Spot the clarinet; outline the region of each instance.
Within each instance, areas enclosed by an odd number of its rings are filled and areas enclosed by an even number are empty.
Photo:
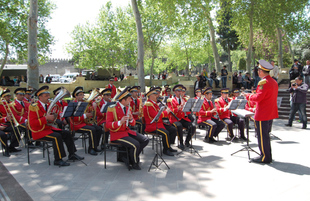
[[[166,104],[164,103],[158,98],[157,101],[162,104],[165,108],[168,108]],[[179,120],[179,119],[171,110],[170,112],[177,120],[178,122]]]
[[[126,122],[126,126],[128,127],[129,123],[129,118],[130,106],[128,106],[127,112],[127,116],[128,118]]]

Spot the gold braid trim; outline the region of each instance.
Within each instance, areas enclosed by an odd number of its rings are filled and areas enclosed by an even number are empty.
[[[114,121],[117,122],[118,122],[116,111],[115,107],[116,105],[115,104],[110,106],[109,107],[107,111],[108,112],[112,112],[113,113]],[[116,130],[110,129],[108,130],[115,132],[116,132],[123,126],[121,125],[120,124],[119,128],[115,129]],[[112,122],[112,126],[113,128],[113,124]]]

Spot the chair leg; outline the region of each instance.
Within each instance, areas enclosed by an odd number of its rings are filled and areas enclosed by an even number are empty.
[[[28,164],[30,164],[30,160],[29,147],[29,143],[27,146],[27,154],[28,160]]]
[[[49,165],[51,165],[50,160],[49,146],[47,142],[46,144],[47,148],[46,146],[47,151],[48,161]]]

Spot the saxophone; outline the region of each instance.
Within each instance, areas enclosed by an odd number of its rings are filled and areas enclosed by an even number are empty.
[[[140,103],[139,101],[139,116],[138,116],[140,120],[143,116],[143,106],[142,97],[142,93],[139,99]]]

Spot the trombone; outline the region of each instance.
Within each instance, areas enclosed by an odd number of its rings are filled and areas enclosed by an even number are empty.
[[[23,141],[23,138],[18,128],[19,124],[17,120],[15,118],[13,114],[9,104],[8,103],[5,99],[3,99],[0,101],[0,105],[2,104],[7,114],[7,116],[10,116],[12,120],[10,121],[9,121],[17,140],[21,147],[24,147],[25,145]],[[16,133],[15,128],[16,126],[18,133],[20,138],[22,142],[22,144],[20,144],[20,141]],[[2,89],[4,88],[0,88],[0,94],[2,94],[4,90]],[[12,122],[13,120],[13,124]],[[15,127],[13,126],[15,125]]]

